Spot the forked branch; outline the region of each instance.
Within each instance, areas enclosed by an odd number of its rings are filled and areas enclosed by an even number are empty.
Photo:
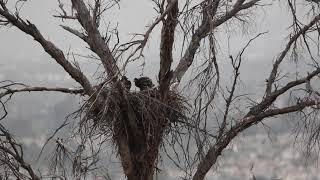
[[[119,69],[116,63],[116,61],[114,57],[99,31],[97,25],[95,21],[92,20],[95,19],[91,16],[90,12],[83,1],[81,0],[71,0],[72,2],[72,6],[76,9],[77,13],[77,17],[79,22],[84,29],[85,29],[87,34],[87,38],[85,39],[91,50],[97,54],[99,56],[102,63],[106,71],[110,78],[117,80],[116,76],[119,74]]]

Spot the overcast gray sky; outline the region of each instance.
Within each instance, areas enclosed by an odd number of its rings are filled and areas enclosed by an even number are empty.
[[[44,51],[32,38],[14,28],[1,27],[0,30],[0,80],[8,79],[25,83],[31,85],[41,85],[73,87],[78,86]],[[258,90],[264,87],[264,80],[271,68],[272,62],[283,46],[290,20],[287,15],[288,9],[283,6],[267,7],[255,16],[257,23],[253,24],[254,28],[250,28],[247,36],[243,36],[239,29],[230,29],[235,34],[240,35],[230,40],[230,46],[233,53],[237,52],[246,42],[249,38],[254,36],[260,32],[269,31],[264,37],[255,41],[254,45],[248,49],[242,68],[241,74],[241,78],[246,85],[247,90],[251,93],[261,94]],[[26,141],[28,146],[41,144],[47,135],[64,120],[65,116],[78,108],[78,97],[71,95],[67,95],[55,93],[26,93],[15,95],[8,105],[9,113],[6,123],[10,130],[20,138]],[[23,6],[21,17],[31,20],[40,30],[46,38],[54,42],[60,48],[67,52],[69,48],[75,53],[84,54],[89,52],[82,41],[65,32],[59,25],[65,23],[60,20],[53,18],[52,15],[57,14],[58,6],[57,2],[53,0],[31,0]],[[119,30],[123,43],[131,37],[130,33],[141,33],[146,31],[146,25],[150,24],[155,17],[155,13],[150,0],[121,0],[121,7],[112,11],[107,13],[104,19],[106,24],[110,21],[112,25],[119,23]],[[145,51],[146,59],[146,74],[150,75],[154,78],[158,75],[153,73],[158,69],[158,42],[159,29],[153,34],[152,38]],[[230,69],[226,60],[228,56],[226,49],[228,40],[226,33],[221,31],[217,37],[220,42],[221,55],[221,71],[224,78],[223,81],[227,82],[230,74]],[[78,58],[85,73],[92,75],[95,71],[97,66],[90,60]],[[136,66],[131,66],[128,73],[131,77],[138,76],[141,72],[140,63]],[[296,66],[288,65],[287,71]]]

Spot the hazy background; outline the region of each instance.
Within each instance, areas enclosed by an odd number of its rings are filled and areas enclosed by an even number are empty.
[[[291,159],[301,162],[302,156],[295,156],[296,151],[289,144],[287,133],[292,127],[287,121],[275,121],[270,123],[274,131],[269,140],[266,131],[262,128],[251,128],[235,142],[229,151],[227,149],[226,161],[221,161],[221,167],[225,167],[215,175],[210,175],[209,179],[219,178],[224,179],[249,179],[251,175],[250,167],[254,164],[266,170],[261,172],[257,170],[260,179],[271,179],[280,176],[284,179],[293,179],[289,175],[302,168],[303,173],[310,170],[318,167],[314,165],[297,167],[292,170],[284,170],[287,174],[276,173],[277,169],[284,168],[280,163],[290,161],[288,167],[292,165]],[[47,93],[37,92],[16,94],[8,104],[9,114],[5,121],[8,128],[21,140],[25,143],[30,160],[34,159],[47,136],[52,133],[54,129],[60,125],[68,114],[76,110],[79,106],[79,96],[56,93]],[[271,69],[273,60],[281,50],[284,44],[291,18],[287,16],[288,12],[287,6],[275,5],[266,8],[255,16],[256,22],[243,34],[240,29],[229,29],[235,34],[240,35],[230,40],[231,53],[236,52],[245,44],[247,40],[260,32],[269,31],[267,35],[257,40],[246,53],[241,72],[241,79],[244,83],[246,91],[253,96],[263,94],[260,90],[264,88],[266,78]],[[25,83],[31,86],[48,86],[79,87],[76,83],[67,75],[59,65],[55,63],[33,39],[13,27],[0,27],[0,80],[8,79]],[[58,4],[55,0],[31,0],[22,7],[21,16],[32,21],[40,30],[44,36],[66,52],[70,51],[84,55],[88,53],[84,43],[63,30],[59,25],[65,23],[52,17],[53,14],[57,14]],[[123,43],[131,37],[130,33],[145,33],[146,27],[156,16],[151,2],[147,0],[121,0],[121,7],[107,13],[104,19],[106,25],[110,20],[112,25],[119,23],[119,31]],[[152,74],[160,68],[158,64],[159,28],[153,34],[150,42],[145,49],[145,59],[146,63],[145,74],[151,76],[154,80],[157,74]],[[95,61],[82,58],[78,58],[83,71],[92,79],[97,67]],[[231,70],[227,60],[223,57],[220,61],[223,82],[228,82]],[[218,37],[220,43],[221,57],[228,56],[227,47],[228,39],[223,31]],[[128,68],[128,76],[132,79],[140,74],[142,70],[138,63]],[[169,176],[176,176],[178,172],[170,172],[165,167],[162,179],[169,179]],[[281,68],[290,71],[295,71],[296,66],[292,62]],[[282,157],[281,152],[285,150],[291,153],[287,159],[274,159],[278,157]],[[312,176],[300,178],[314,180]],[[244,162],[237,167],[236,162]],[[75,23],[71,23],[74,27],[78,27]],[[245,174],[236,174],[241,171]],[[316,174],[314,178],[320,178]],[[270,173],[267,169],[271,168]],[[277,163],[280,167],[275,166]]]

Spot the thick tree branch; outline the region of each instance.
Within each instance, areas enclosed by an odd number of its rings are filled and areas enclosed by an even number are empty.
[[[72,2],[73,7],[76,9],[77,13],[77,17],[79,22],[86,31],[87,32],[87,36],[86,41],[92,51],[96,53],[100,58],[103,65],[106,71],[110,78],[116,78],[119,72],[119,69],[113,56],[109,48],[105,42],[97,27],[96,22],[93,21],[93,17],[91,17],[90,12],[83,1],[84,0],[71,0]]]
[[[71,64],[66,58],[61,50],[55,46],[52,42],[45,39],[35,25],[28,21],[26,22],[22,20],[19,16],[12,15],[6,8],[5,4],[1,1],[0,2],[2,2],[2,8],[0,8],[0,15],[7,19],[10,23],[25,33],[33,37],[36,41],[40,43],[43,48],[51,57],[55,59],[57,63],[61,65],[68,74],[82,86],[87,94],[91,94],[93,91],[92,87],[89,81],[85,75],[78,69]]]
[[[238,12],[242,11],[243,10],[248,9],[255,6],[257,3],[258,2],[262,0],[252,0],[244,4],[245,0],[239,0],[234,4],[233,9],[232,9],[224,14],[224,15],[214,20],[212,24],[213,28],[215,28],[219,26],[232,18],[234,18]]]
[[[317,69],[307,75],[306,77],[302,78],[292,81],[289,82],[281,88],[270,93],[270,95],[265,97],[260,103],[255,106],[251,108],[247,115],[248,116],[262,112],[268,108],[270,107],[278,97],[286,92],[292,88],[302,84],[306,83],[312,79],[314,77],[320,74],[320,68]]]
[[[58,92],[70,94],[82,94],[84,93],[84,89],[79,89],[65,88],[55,87],[57,88],[41,87],[27,87],[23,88],[15,89],[10,89],[6,88],[6,90],[4,92],[0,93],[0,99],[5,96],[20,92],[32,92],[47,91]]]
[[[294,87],[306,83],[311,79],[316,76],[320,74],[320,68],[314,71],[303,78],[289,82],[284,86],[278,90],[273,91],[270,95],[265,97],[261,102],[252,108],[250,110],[238,123],[229,130],[225,132],[223,136],[210,148],[205,157],[200,163],[194,176],[192,180],[200,180],[204,179],[205,175],[216,162],[217,158],[221,155],[221,153],[226,146],[231,142],[233,138],[237,136],[240,132],[261,121],[265,118],[287,113],[299,111],[307,107],[320,104],[320,102],[313,100],[307,100],[300,102],[296,105],[282,108],[272,109],[266,110],[278,97]]]
[[[291,37],[285,48],[281,53],[279,57],[278,57],[273,65],[273,68],[267,81],[266,94],[268,96],[270,95],[272,90],[272,86],[276,78],[278,71],[278,69],[281,63],[287,54],[291,47],[298,39],[302,35],[303,35],[314,25],[320,20],[320,15],[316,15],[318,16],[314,17],[312,21],[311,21],[297,32],[296,34]]]
[[[221,153],[227,146],[239,133],[266,118],[282,114],[286,114],[292,112],[300,111],[307,107],[315,105],[319,106],[319,102],[314,100],[307,100],[300,102],[296,105],[282,108],[272,109],[268,109],[274,102],[278,97],[294,87],[310,81],[314,77],[320,73],[320,69],[319,68],[311,72],[306,77],[289,82],[281,88],[272,92],[271,91],[271,87],[267,88],[267,96],[258,104],[252,108],[250,110],[244,118],[226,132],[225,132],[223,136],[220,136],[215,144],[210,148],[205,157],[200,163],[194,176],[193,177],[194,180],[200,180],[204,179],[205,175],[216,162]],[[316,16],[310,23],[303,28],[295,35],[291,38],[285,49],[278,58],[275,63],[269,79],[268,84],[274,82],[275,78],[279,65],[282,61],[289,50],[291,45],[299,38],[299,36],[304,34],[318,21],[320,17]]]
[[[178,1],[168,0],[167,0],[168,6],[172,6],[170,10],[167,15],[166,19],[162,21],[163,23],[161,34],[160,51],[160,68],[158,78],[159,78],[160,92],[162,96],[162,98],[165,98],[166,94],[169,89],[170,81],[172,77],[171,66],[171,65],[173,61],[172,55],[174,40],[175,30],[177,25],[178,19],[178,11],[179,13],[178,5]]]
[[[183,56],[179,62],[175,70],[174,71],[173,79],[172,83],[179,82],[182,78],[193,62],[194,61],[194,57],[200,45],[200,41],[207,36],[209,32],[214,30],[214,29],[235,16],[236,14],[242,10],[251,8],[252,7],[260,0],[253,0],[247,3],[244,3],[245,0],[238,0],[230,11],[228,11],[222,16],[217,19],[213,20],[212,14],[210,14],[206,13],[206,10],[204,10],[203,19],[201,24],[192,36],[191,41],[186,50]],[[205,8],[215,9],[218,7],[211,7],[209,6]],[[218,6],[218,4],[214,4],[214,6]]]
[[[313,106],[315,105],[319,105],[319,102],[315,101],[305,101],[293,106],[292,106],[275,109],[269,110],[258,115],[246,117],[247,118],[242,119],[240,123],[236,126],[232,128],[227,132],[225,137],[218,141],[208,152],[205,158],[205,160],[200,163],[195,174],[193,178],[193,180],[203,180],[205,176],[205,175],[216,162],[218,157],[220,156],[222,152],[237,135],[244,130],[248,128],[253,124],[255,124],[259,122],[268,117],[272,117],[277,115],[286,114],[292,112],[300,111],[307,107]]]
[[[317,107],[320,103],[320,102],[313,100],[307,100],[295,105],[281,108],[267,110],[256,115],[252,115],[244,118],[239,121],[239,123],[226,132],[224,136],[215,143],[215,145],[211,147],[202,162],[198,165],[197,170],[194,176],[193,175],[193,180],[202,180],[204,179],[206,174],[210,169],[216,162],[218,157],[220,156],[222,152],[238,134],[242,132],[246,129],[259,122],[260,122],[266,118],[271,117],[278,116],[276,115],[286,114],[303,110],[304,108],[316,105]]]

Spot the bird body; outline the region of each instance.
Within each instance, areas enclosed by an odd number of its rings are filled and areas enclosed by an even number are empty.
[[[153,84],[151,79],[148,77],[142,77],[138,78],[135,78],[134,80],[136,88],[137,87],[141,90],[139,91],[143,91],[151,88],[154,87],[154,84]]]
[[[320,2],[320,0],[307,0],[305,1],[318,3]]]
[[[123,76],[120,81],[127,90],[129,91],[131,87],[131,81],[129,80],[128,79],[126,76]]]

